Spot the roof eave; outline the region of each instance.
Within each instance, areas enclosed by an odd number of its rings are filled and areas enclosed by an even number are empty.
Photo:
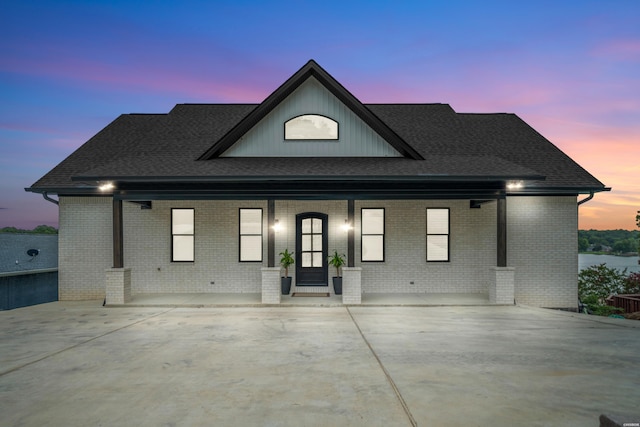
[[[421,174],[419,175],[261,175],[249,176],[245,175],[227,176],[111,176],[80,176],[72,177],[72,181],[81,182],[96,182],[105,181],[139,183],[166,183],[185,182],[202,183],[225,182],[258,182],[270,181],[289,182],[293,181],[300,182],[310,182],[314,181],[331,182],[385,181],[390,182],[490,182],[519,180],[517,181],[543,181],[547,178],[542,175],[460,175],[438,174]]]

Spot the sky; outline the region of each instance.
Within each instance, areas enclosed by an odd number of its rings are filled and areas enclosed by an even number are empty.
[[[579,229],[635,229],[635,216],[640,207],[640,0],[520,0],[312,1],[167,1],[78,1],[0,0],[0,227],[11,226],[30,229],[40,224],[58,226],[57,206],[37,195],[23,191],[122,113],[167,113],[176,103],[259,103],[310,59],[314,59],[363,103],[448,103],[458,112],[486,113],[506,112],[518,115],[613,191],[599,194],[579,208]]]

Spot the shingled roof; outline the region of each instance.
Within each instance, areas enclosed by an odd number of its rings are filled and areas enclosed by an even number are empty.
[[[66,194],[95,191],[96,181],[114,181],[135,183],[190,182],[195,183],[266,180],[287,182],[311,180],[392,182],[410,180],[423,183],[456,182],[476,183],[489,181],[526,180],[529,191],[571,194],[605,191],[605,186],[514,114],[457,114],[448,104],[361,104],[316,64],[311,61],[261,104],[178,104],[167,114],[126,114],[120,116],[30,187],[27,191]],[[336,158],[298,157],[292,162],[290,158],[220,157],[221,153],[262,118],[303,80],[311,75],[318,79],[393,146],[404,157],[350,157]]]

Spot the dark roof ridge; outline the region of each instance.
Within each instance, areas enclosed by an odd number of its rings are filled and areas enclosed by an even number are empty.
[[[445,106],[449,106],[451,105],[447,103],[435,102],[416,102],[410,103],[396,102],[388,103],[376,102],[374,103],[364,103],[362,104],[366,106],[371,105],[400,106],[404,105],[409,106],[416,106],[429,105],[429,106],[436,105]]]
[[[504,112],[492,112],[488,113],[468,112],[456,112],[456,114],[461,115],[473,115],[477,116],[484,115],[508,115],[517,116],[517,114],[516,113]]]
[[[187,102],[185,103],[179,103],[175,104],[174,108],[178,106],[225,106],[229,105],[230,106],[234,105],[243,106],[254,106],[261,105],[258,103],[235,103],[231,102],[227,103],[205,103],[207,102],[191,103]]]
[[[166,116],[169,114],[167,113],[140,113],[135,112],[131,113],[125,113],[121,115],[128,116]]]

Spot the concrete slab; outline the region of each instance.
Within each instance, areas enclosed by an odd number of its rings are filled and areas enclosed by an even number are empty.
[[[177,308],[155,307],[103,308],[100,302],[59,302],[0,312],[0,407],[4,425],[140,425],[345,426],[460,425],[531,425],[596,426],[601,413],[629,414],[629,422],[639,422],[640,376],[637,366],[640,349],[640,322],[617,319],[596,319],[590,316],[514,306],[432,307],[307,307]]]

